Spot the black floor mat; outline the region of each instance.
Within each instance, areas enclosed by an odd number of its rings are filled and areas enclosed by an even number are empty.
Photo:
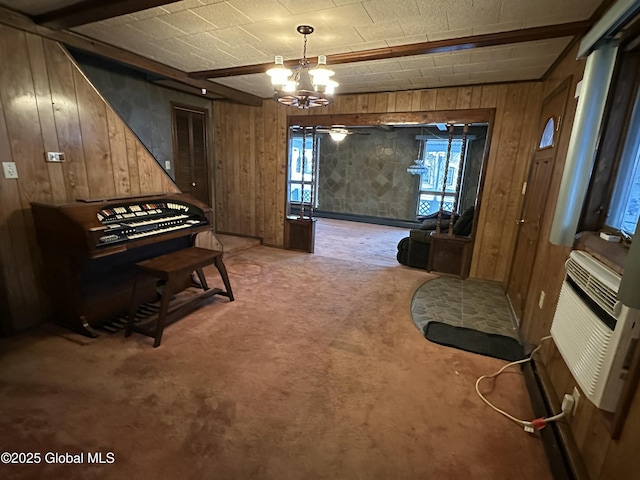
[[[454,326],[441,322],[431,321],[425,326],[424,331],[425,338],[435,343],[463,350],[509,361],[515,361],[525,358],[523,346],[518,341],[513,338],[496,334],[491,334],[463,327]]]

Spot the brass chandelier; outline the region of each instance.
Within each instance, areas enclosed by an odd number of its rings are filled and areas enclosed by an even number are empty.
[[[314,28],[308,25],[301,25],[297,27],[297,31],[304,36],[303,58],[299,60],[299,65],[292,71],[284,66],[283,56],[275,56],[275,66],[266,72],[270,77],[275,90],[273,97],[275,101],[284,105],[305,109],[322,106],[326,106],[332,103],[334,90],[338,83],[329,78],[335,73],[326,66],[326,55],[319,55],[317,65],[310,70],[309,63],[306,57],[307,36],[314,32]]]

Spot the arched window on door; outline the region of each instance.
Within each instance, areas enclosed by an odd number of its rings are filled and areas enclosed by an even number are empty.
[[[555,144],[556,131],[558,131],[556,118],[552,115],[547,121],[543,130],[539,144],[538,150],[543,150],[548,148],[552,148]]]

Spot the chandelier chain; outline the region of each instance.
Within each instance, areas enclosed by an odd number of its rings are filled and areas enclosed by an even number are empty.
[[[307,61],[306,57],[307,43],[307,36],[305,33],[304,37],[303,52],[303,60],[302,58],[303,65],[306,65]]]

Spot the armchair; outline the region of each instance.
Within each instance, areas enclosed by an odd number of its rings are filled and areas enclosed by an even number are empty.
[[[413,229],[409,232],[409,236],[404,238],[399,242],[398,247],[397,260],[402,264],[412,267],[430,270],[430,263],[431,248],[436,228],[437,213],[426,218],[418,229]],[[475,207],[471,206],[464,211],[459,217],[456,213],[453,216],[454,225],[453,232],[455,236],[468,237],[471,233]],[[448,230],[451,217],[451,213],[447,212],[442,214],[441,229],[444,232]],[[438,243],[442,246],[441,238],[448,235],[441,233],[438,239]]]

